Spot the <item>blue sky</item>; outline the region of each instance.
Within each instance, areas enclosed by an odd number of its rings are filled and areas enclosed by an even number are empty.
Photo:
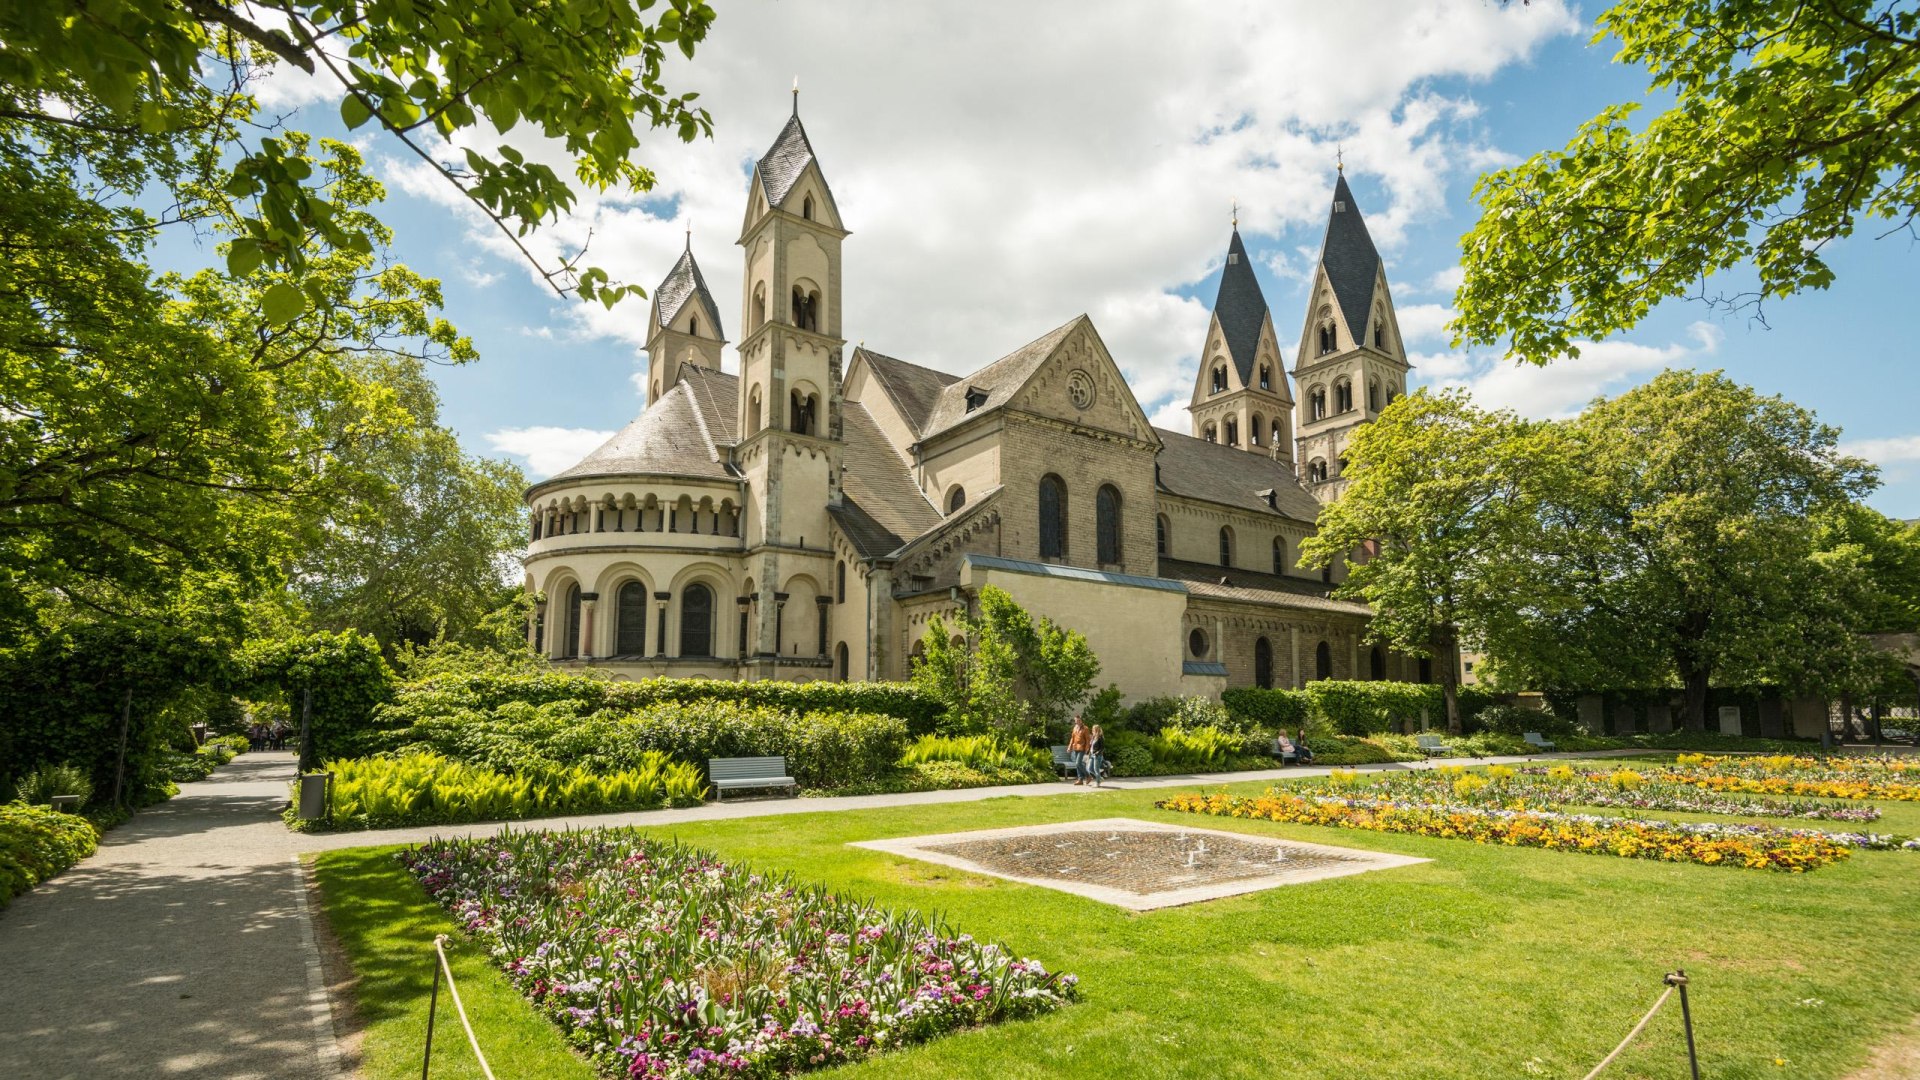
[[[1833,289],[1768,304],[1765,322],[1676,300],[1628,336],[1586,347],[1580,360],[1529,371],[1449,349],[1443,332],[1461,235],[1475,219],[1469,190],[1481,170],[1556,146],[1604,105],[1642,96],[1645,73],[1612,63],[1613,44],[1587,45],[1592,10],[1435,0],[1214,4],[1188,9],[1116,2],[1092,25],[1053,5],[970,3],[964,23],[913,4],[717,1],[719,20],[696,60],[670,69],[674,85],[700,90],[715,119],[715,138],[687,146],[658,137],[639,154],[662,180],[652,197],[591,199],[535,242],[543,254],[568,250],[592,231],[594,260],[651,288],[676,258],[687,228],[730,331],[740,312],[737,235],[751,163],[784,123],[796,75],[802,114],[847,224],[845,316],[850,340],[952,372],[974,369],[1086,311],[1158,423],[1179,428],[1228,235],[1228,206],[1235,199],[1289,365],[1301,330],[1307,270],[1323,229],[1337,147],[1385,259],[1418,384],[1466,385],[1481,402],[1556,417],[1675,366],[1714,368],[1811,408],[1885,472],[1873,505],[1894,516],[1920,517],[1920,380],[1906,323],[1920,258],[1910,240],[1853,238],[1832,248]],[[448,317],[478,344],[479,362],[436,371],[445,419],[472,452],[513,457],[535,477],[567,466],[638,411],[645,304],[607,313],[557,299],[442,185],[377,138],[364,145],[387,185],[397,258],[445,282]],[[338,135],[337,104],[324,85],[290,78],[268,85],[269,104],[302,107],[295,126]],[[516,130],[513,144],[558,165],[560,158]],[[174,246],[164,257],[200,263],[209,253]]]

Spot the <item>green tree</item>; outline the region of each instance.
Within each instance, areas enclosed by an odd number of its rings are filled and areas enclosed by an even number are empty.
[[[1566,428],[1577,484],[1556,486],[1547,518],[1552,535],[1533,577],[1572,598],[1562,621],[1538,629],[1565,634],[1592,658],[1656,656],[1684,689],[1686,724],[1704,729],[1709,687],[1717,682],[1796,681],[1787,659],[1849,656],[1857,619],[1857,560],[1821,557],[1820,523],[1842,514],[1876,483],[1873,467],[1836,450],[1837,431],[1796,405],[1734,383],[1722,374],[1670,371],[1614,399],[1597,402]]]
[[[371,634],[391,657],[400,644],[424,645],[440,638],[467,641],[486,617],[504,604],[515,551],[524,543],[523,476],[516,465],[465,455],[453,434],[438,423],[438,396],[418,357],[383,352],[353,361],[367,383],[383,388],[412,421],[390,437],[371,442],[356,441],[346,463],[375,481],[370,490],[316,523],[312,539],[293,560],[291,580],[318,629],[356,629]],[[359,421],[354,416],[330,418],[324,426],[343,431]]]
[[[1525,580],[1524,561],[1517,556],[1531,530],[1541,479],[1560,457],[1549,429],[1504,413],[1488,413],[1473,406],[1462,391],[1421,391],[1390,404],[1375,422],[1360,427],[1346,449],[1348,486],[1342,497],[1322,508],[1316,533],[1302,544],[1302,564],[1319,567],[1356,554],[1336,595],[1364,601],[1374,608],[1367,635],[1406,653],[1431,659],[1442,688],[1449,731],[1460,733],[1458,650],[1463,632],[1477,639],[1503,637]]]
[[[1581,127],[1569,145],[1483,176],[1475,190],[1483,215],[1462,241],[1464,282],[1457,294],[1455,332],[1461,342],[1490,345],[1508,341],[1513,356],[1537,363],[1576,353],[1576,339],[1599,339],[1636,325],[1660,300],[1703,292],[1705,278],[1750,260],[1758,273],[1758,292],[1713,300],[1739,306],[1829,285],[1834,277],[1822,254],[1827,245],[1863,227],[1881,234],[1911,230],[1920,202],[1920,10],[1903,0],[1623,0],[1599,16],[1597,41],[1610,35],[1622,45],[1617,60],[1649,70],[1652,94],[1672,96],[1673,105],[1635,129],[1637,104],[1612,105]]]
[[[88,154],[108,175],[107,185],[130,197],[151,183],[168,193],[173,209],[159,219],[132,213],[131,197],[115,209],[149,228],[165,219],[224,222],[234,238],[226,253],[229,272],[244,278],[260,267],[298,271],[315,250],[372,248],[367,231],[338,218],[298,147],[258,112],[247,86],[275,66],[296,68],[342,88],[341,118],[351,129],[372,123],[456,187],[517,246],[526,233],[571,208],[580,189],[648,191],[655,176],[632,159],[645,129],[666,127],[687,141],[711,128],[695,94],[671,95],[660,76],[668,47],[690,58],[714,16],[700,0],[674,0],[654,14],[650,0],[530,0],[508,4],[421,4],[408,0],[293,0],[246,6],[219,0],[48,0],[7,6],[0,14],[0,122],[43,144],[76,138],[121,147],[122,155]],[[454,147],[455,137],[491,130],[506,134],[527,123],[571,160],[572,179],[506,145]],[[610,303],[639,289],[616,284],[575,256],[539,269],[553,287]],[[318,298],[295,289],[274,293],[275,311],[288,316]]]
[[[947,706],[947,726],[958,731],[1001,731],[1027,740],[1063,731],[1074,709],[1087,698],[1101,667],[1082,633],[1057,625],[1046,617],[1036,620],[1004,590],[989,584],[978,595],[979,614],[963,613],[951,624],[936,615],[922,638],[922,657],[913,664],[912,683]]]

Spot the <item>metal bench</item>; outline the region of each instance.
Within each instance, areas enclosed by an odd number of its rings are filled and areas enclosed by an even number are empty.
[[[1446,755],[1451,753],[1451,749],[1445,745],[1439,736],[1431,735],[1420,735],[1416,737],[1416,748],[1424,754],[1431,756],[1436,755]]]
[[[1540,732],[1530,731],[1523,734],[1524,740],[1533,748],[1546,752],[1552,752],[1556,750],[1556,744],[1544,738]]]
[[[721,801],[728,790],[774,788],[798,789],[796,781],[788,775],[784,756],[764,757],[714,758],[708,759],[708,773],[714,787],[716,801]]]
[[[1067,745],[1054,745],[1050,747],[1052,755],[1052,764],[1057,777],[1063,778],[1076,774],[1076,768],[1073,758],[1073,753]]]

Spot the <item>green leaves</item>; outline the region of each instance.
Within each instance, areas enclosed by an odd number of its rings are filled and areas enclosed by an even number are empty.
[[[1567,146],[1484,176],[1474,190],[1482,218],[1462,240],[1464,282],[1456,297],[1455,344],[1507,344],[1512,357],[1539,364],[1574,354],[1581,339],[1599,340],[1635,325],[1661,300],[1700,293],[1704,279],[1750,261],[1760,276],[1760,296],[1778,298],[1831,285],[1834,275],[1820,252],[1868,219],[1903,222],[1920,210],[1920,185],[1912,182],[1920,138],[1920,50],[1914,44],[1920,21],[1913,7],[1885,0],[1847,0],[1811,6],[1789,0],[1664,0],[1619,4],[1602,15],[1598,23],[1622,44],[1619,60],[1648,67],[1654,89],[1674,92],[1674,106],[1636,128],[1631,104],[1610,107],[1583,126]],[[1730,307],[1759,302],[1703,295]]]
[[[262,309],[269,322],[276,325],[288,323],[306,311],[308,306],[307,298],[301,290],[286,282],[277,282],[267,288],[261,296]]]

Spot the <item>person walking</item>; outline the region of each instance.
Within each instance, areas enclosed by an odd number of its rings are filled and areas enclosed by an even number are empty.
[[[1086,760],[1091,734],[1082,717],[1075,715],[1068,745],[1071,761],[1076,774],[1075,786],[1086,784]]]
[[[1104,785],[1102,781],[1104,748],[1104,736],[1102,726],[1097,724],[1092,726],[1090,731],[1087,758],[1090,764],[1088,769],[1093,781],[1093,786],[1100,787]]]

